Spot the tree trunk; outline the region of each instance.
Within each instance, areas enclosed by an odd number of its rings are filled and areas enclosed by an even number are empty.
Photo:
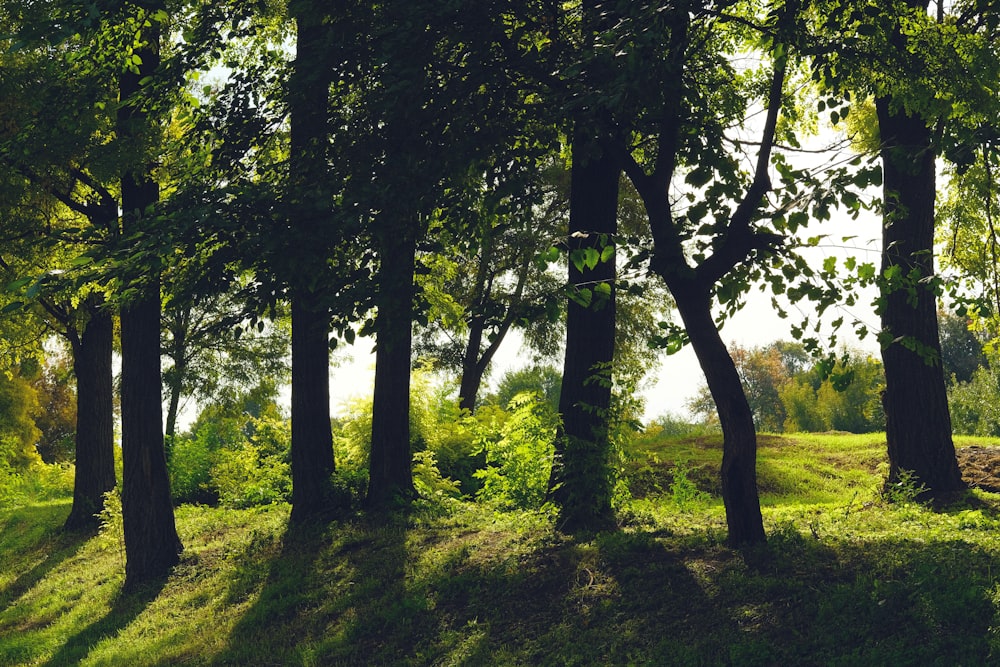
[[[402,230],[398,228],[382,230],[380,241],[380,262],[378,276],[376,365],[373,404],[369,486],[367,496],[367,506],[376,508],[411,499],[416,495],[412,478],[412,455],[410,450],[409,403],[412,344],[412,322],[416,237],[413,230]]]
[[[90,316],[82,333],[72,339],[73,366],[77,387],[76,457],[73,506],[64,526],[65,530],[78,530],[94,528],[100,521],[96,515],[103,507],[103,495],[116,487],[116,478],[114,458],[112,353],[113,349],[113,319],[110,313],[99,309],[95,305],[89,308]]]
[[[718,412],[724,440],[721,482],[728,529],[728,543],[735,547],[766,542],[766,537],[763,526],[756,480],[756,456],[757,444],[752,412],[743,389],[736,366],[723,341],[712,317],[710,291],[703,287],[675,283],[670,287],[690,341],[703,371]]]
[[[459,393],[459,408],[467,410],[471,413],[475,411],[478,396],[486,366],[480,359],[480,353],[485,326],[485,318],[481,316],[474,316],[469,323],[469,337],[463,359]]]
[[[330,313],[317,290],[316,276],[323,273],[326,260],[323,238],[331,234],[331,201],[326,183],[329,176],[327,163],[329,86],[331,74],[327,62],[327,26],[323,20],[322,8],[307,0],[294,3],[292,7],[297,24],[296,60],[289,90],[290,124],[290,170],[293,238],[295,255],[302,263],[290,267],[292,323],[291,455],[292,479],[292,521],[301,522],[339,509],[333,499],[331,477],[335,469],[331,425],[329,382],[329,347]]]
[[[319,516],[334,509],[333,504],[331,478],[335,468],[331,426],[329,380],[329,316],[325,309],[307,307],[305,299],[294,295],[291,306],[292,329],[291,442],[292,502],[291,521],[298,522]]]
[[[567,311],[566,344],[559,409],[562,420],[556,439],[556,454],[550,479],[550,496],[560,506],[560,524],[567,532],[604,529],[615,525],[611,506],[612,476],[609,467],[609,425],[612,391],[611,373],[615,346],[615,258],[613,253],[607,261],[600,261],[592,268],[579,268],[570,260],[568,280],[571,290],[589,290],[593,296],[587,306],[570,298]],[[571,174],[569,252],[591,249],[601,254],[608,245],[613,245],[616,234],[620,165],[609,153],[588,157],[596,148],[579,124],[573,136],[574,159]],[[611,286],[606,298],[600,297],[596,288],[601,285]]]
[[[160,352],[160,332],[161,320],[159,275],[155,275],[142,282],[140,295],[122,308],[120,317],[122,365],[121,380],[122,442],[124,469],[122,499],[126,562],[125,589],[132,589],[146,582],[164,577],[178,561],[182,546],[176,531],[165,456],[162,423]],[[151,42],[136,53],[142,60],[137,72],[124,72],[120,80],[120,95],[123,102],[118,118],[119,131],[123,140],[135,137],[137,130],[146,124],[146,111],[127,102],[143,87],[143,79],[154,75],[159,66],[158,31],[154,26],[145,35]],[[150,176],[150,167],[133,167],[122,176],[122,226],[125,236],[141,231],[145,223],[144,214],[159,200],[159,187]]]
[[[191,305],[186,303],[181,311],[176,311],[167,317],[168,322],[167,326],[172,329],[171,348],[168,352],[174,363],[173,372],[167,380],[169,394],[165,428],[165,443],[167,450],[167,457],[169,461],[175,434],[181,396],[187,371],[187,360],[186,356],[187,336],[191,319]]]
[[[882,147],[884,198],[881,299],[881,323],[883,332],[892,342],[883,345],[882,356],[887,386],[883,396],[890,467],[888,484],[897,482],[901,470],[912,471],[933,496],[965,489],[956,460],[941,357],[935,288],[930,279],[934,276],[935,151],[932,142],[932,133],[924,119],[893,109],[891,98],[882,97],[876,100]],[[890,280],[887,272],[899,274]]]

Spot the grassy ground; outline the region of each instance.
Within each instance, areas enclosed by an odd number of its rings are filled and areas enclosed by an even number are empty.
[[[472,505],[420,508],[408,517],[366,517],[293,533],[286,532],[287,507],[237,511],[184,506],[176,514],[186,549],[181,564],[168,580],[130,596],[119,595],[123,566],[119,540],[113,532],[84,538],[62,535],[58,529],[69,510],[68,501],[43,503],[0,512],[0,665],[599,665],[1000,665],[1000,538],[1000,496],[975,492],[960,505],[932,510],[911,502],[884,503],[877,494],[884,467],[884,440],[877,436],[763,436],[760,473],[769,546],[739,553],[723,546],[724,516],[715,489],[719,439],[640,441],[631,465],[636,499],[623,509],[620,531],[574,538],[559,533],[545,514],[500,514]]]

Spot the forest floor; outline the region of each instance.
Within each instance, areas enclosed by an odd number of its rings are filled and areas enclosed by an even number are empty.
[[[965,447],[959,447],[956,452],[963,479],[972,487],[995,493],[1000,493],[1000,447],[994,446],[973,445]]]
[[[287,505],[240,510],[184,505],[177,508],[177,524],[186,550],[170,578],[130,595],[121,594],[123,547],[113,524],[96,535],[66,535],[59,528],[69,509],[69,498],[0,509],[0,665],[653,665],[766,667],[780,665],[1000,665],[1000,495],[977,489],[948,507],[928,507],[913,501],[902,488],[890,503],[881,489],[886,468],[884,436],[819,435],[763,436],[760,443],[759,477],[768,545],[739,551],[725,546],[725,517],[717,492],[719,438],[669,440],[648,432],[628,453],[632,498],[621,505],[618,530],[569,536],[559,531],[548,511],[503,511],[470,502],[420,503],[408,514],[354,517],[325,526],[289,531]],[[960,438],[964,460],[983,460],[1000,442]]]

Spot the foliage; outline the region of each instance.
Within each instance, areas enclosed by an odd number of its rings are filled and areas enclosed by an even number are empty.
[[[882,494],[883,499],[890,503],[903,505],[915,502],[927,492],[927,488],[912,471],[903,469],[898,472],[895,481],[888,483],[883,487]]]
[[[544,399],[545,403],[549,405],[554,413],[558,411],[559,399],[561,387],[561,375],[559,370],[551,365],[534,365],[526,367],[509,370],[498,381],[494,390],[484,398],[484,402],[506,408],[517,395],[524,392],[533,392]]]
[[[839,358],[831,356],[807,363],[808,356],[801,345],[778,342],[766,346],[750,349],[735,347],[732,353],[754,415],[758,432],[817,432],[831,430],[862,433],[885,430],[885,418],[880,399],[880,393],[884,385],[881,363],[870,355],[860,351],[844,349]],[[689,404],[690,410],[701,415],[706,424],[713,424],[715,407],[707,388],[703,386]]]
[[[289,421],[276,415],[271,414],[250,418],[248,426],[250,433],[236,445],[220,449],[211,470],[211,486],[217,491],[220,503],[227,507],[242,508],[284,502],[291,498],[291,485],[289,453],[291,435]]]
[[[99,522],[99,534],[116,546],[121,570],[124,571],[126,558],[122,509],[122,497],[120,485],[104,494],[102,508],[98,514]]]
[[[476,498],[502,508],[539,509],[545,502],[553,458],[556,423],[554,414],[536,393],[522,393],[514,397],[509,406],[511,414],[498,428],[495,419],[486,424],[477,424],[475,436],[486,455],[486,467],[473,474],[483,482],[476,494]]]
[[[687,461],[678,458],[670,471],[671,480],[669,485],[670,497],[674,505],[681,511],[689,511],[692,505],[696,505],[710,498],[709,494],[700,490],[696,484],[689,477],[691,470]]]
[[[42,462],[34,446],[41,434],[33,418],[41,412],[37,393],[29,381],[19,374],[0,370],[0,465],[21,471]]]
[[[708,424],[704,421],[693,421],[681,415],[671,412],[666,412],[652,420],[640,435],[643,440],[650,439],[684,437],[696,437],[710,434],[714,435],[720,432],[717,424],[713,425]]]
[[[1000,374],[992,366],[977,368],[967,382],[954,382],[948,387],[949,404],[953,429],[956,434],[987,436],[1000,436]]]
[[[31,383],[37,394],[39,404],[45,407],[34,416],[34,422],[40,433],[36,448],[40,456],[45,463],[70,462],[75,461],[76,399],[72,370],[69,360],[65,354],[48,354],[40,371]]]
[[[246,507],[285,501],[290,495],[289,463],[290,426],[274,402],[273,388],[259,387],[234,400],[226,400],[205,407],[188,432],[174,438],[169,463],[172,492],[175,500],[182,502],[218,502],[231,507]]]

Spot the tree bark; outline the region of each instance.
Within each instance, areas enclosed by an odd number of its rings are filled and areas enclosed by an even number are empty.
[[[103,495],[116,487],[113,423],[113,376],[112,365],[113,343],[113,315],[88,303],[89,319],[80,335],[71,337],[73,365],[77,388],[76,457],[73,506],[64,526],[65,530],[84,530],[96,527],[100,521],[96,514],[103,508]]]
[[[891,97],[881,97],[875,101],[882,143],[884,209],[880,311],[883,333],[892,341],[881,349],[887,385],[883,397],[890,468],[888,484],[898,482],[900,470],[912,471],[932,496],[965,489],[956,460],[943,370],[937,316],[937,299],[933,283],[934,261],[935,152],[932,133],[924,119],[893,108]],[[890,283],[886,280],[887,272],[898,272],[899,276]]]
[[[756,459],[757,443],[752,411],[745,395],[736,366],[719,333],[711,313],[712,293],[705,287],[692,282],[686,285],[675,277],[670,287],[690,341],[704,373],[718,413],[724,441],[721,481],[728,531],[728,542],[732,547],[766,542],[756,480]]]
[[[395,502],[405,502],[416,496],[412,475],[412,455],[410,449],[409,402],[412,344],[412,330],[416,237],[413,229],[401,229],[397,225],[392,229],[383,229],[379,235],[380,259],[378,276],[376,369],[373,402],[370,477],[366,503],[369,507],[376,508],[388,506]]]
[[[488,361],[483,362],[479,359],[485,327],[485,318],[481,316],[473,316],[469,324],[469,335],[463,359],[458,401],[461,409],[467,410],[471,413],[475,410],[484,372]]]
[[[615,258],[613,253],[607,261],[600,261],[592,268],[577,268],[573,261],[569,262],[568,279],[571,290],[588,289],[594,297],[587,306],[570,298],[567,309],[566,342],[559,410],[562,420],[556,439],[554,464],[550,480],[550,496],[560,506],[560,524],[566,531],[595,530],[613,527],[614,518],[611,506],[612,478],[609,468],[609,427],[612,391],[611,376],[615,345]],[[587,130],[578,124],[573,137],[573,161],[571,176],[569,250],[593,249],[600,255],[609,244],[613,246],[616,233],[620,168],[618,161],[608,152],[590,156],[597,149]],[[598,285],[610,285],[608,298],[598,298]]]
[[[291,448],[292,490],[292,522],[301,522],[333,510],[331,477],[335,468],[330,415],[329,366],[329,314],[324,308],[308,308],[306,298],[294,294],[291,306],[292,329]]]
[[[185,305],[182,312],[177,312],[168,317],[169,325],[172,329],[172,345],[169,353],[174,363],[173,373],[168,379],[168,405],[165,428],[165,443],[169,460],[175,434],[181,396],[187,370],[187,362],[186,351],[187,343],[186,336],[191,313],[191,305]]]
[[[122,507],[126,557],[125,589],[130,589],[165,576],[178,561],[182,546],[176,531],[167,470],[162,425],[162,391],[160,361],[160,282],[158,274],[147,278],[139,287],[142,294],[121,308],[120,320],[122,357],[121,392],[123,469]],[[135,137],[139,129],[147,123],[147,114],[142,108],[129,102],[143,88],[143,78],[154,76],[159,66],[158,28],[152,27],[144,35],[150,42],[136,52],[142,60],[137,72],[123,72],[120,81],[121,106],[118,113],[119,134],[124,141]],[[125,236],[138,232],[146,225],[145,214],[159,200],[159,186],[150,176],[150,167],[133,166],[122,175],[122,226]]]
[[[295,255],[303,262],[290,268],[292,322],[291,455],[292,481],[292,522],[302,522],[336,510],[331,479],[335,466],[332,440],[329,383],[329,347],[330,313],[318,292],[316,276],[324,273],[326,258],[322,238],[330,233],[332,203],[326,183],[329,176],[327,161],[329,88],[331,75],[327,62],[327,30],[321,7],[307,0],[293,3],[292,9],[297,23],[296,60],[289,91],[290,125],[290,198],[293,218],[290,222]]]

